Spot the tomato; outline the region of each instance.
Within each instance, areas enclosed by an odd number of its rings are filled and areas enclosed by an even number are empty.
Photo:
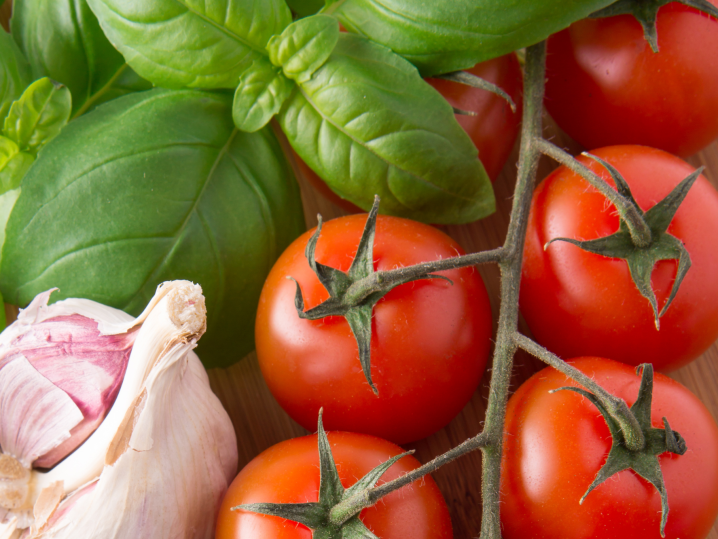
[[[510,155],[519,132],[522,109],[522,100],[523,82],[521,69],[516,54],[507,55],[483,62],[466,71],[498,86],[508,93],[516,104],[517,109],[514,113],[505,99],[495,93],[442,79],[426,79],[428,83],[440,92],[453,107],[467,111],[475,112],[477,116],[456,115],[456,119],[469,135],[479,152],[479,156],[492,182],[496,180]]]
[[[589,253],[565,242],[554,242],[544,251],[544,246],[549,240],[559,237],[587,240],[607,236],[617,231],[620,222],[614,207],[584,180],[562,166],[544,180],[534,193],[528,227],[520,296],[520,309],[537,341],[563,358],[585,355],[600,355],[634,365],[650,361],[658,370],[669,371],[688,363],[706,350],[718,336],[718,194],[703,176],[699,177],[677,212],[667,231],[683,242],[691,256],[692,264],[675,298],[660,321],[660,330],[656,330],[651,306],[632,282],[626,261]],[[646,210],[662,199],[684,178],[695,170],[678,158],[659,150],[637,146],[615,146],[591,152],[615,166],[626,179],[639,205]],[[669,295],[676,272],[677,261],[660,261],[652,272],[652,285],[661,308]],[[612,183],[605,169],[590,158],[580,157],[580,161]]]
[[[598,410],[585,398],[571,391],[548,392],[567,385],[577,385],[552,368],[546,368],[527,380],[510,399],[507,410],[501,480],[501,518],[504,538],[560,539],[641,539],[660,538],[661,498],[654,487],[630,469],[619,472],[591,492],[580,506],[579,502],[605,461],[611,446],[610,431]],[[666,417],[672,429],[681,433],[689,450],[682,456],[666,453],[658,457],[664,478],[670,511],[665,532],[668,539],[702,539],[707,536],[718,513],[718,428],[705,406],[685,387],[665,376],[655,374],[651,421],[654,428],[663,428],[662,417]],[[574,360],[573,365],[588,375],[610,392],[624,399],[630,405],[635,401],[640,381],[633,368],[607,359],[588,357]]]
[[[216,539],[310,539],[313,535],[307,527],[275,517],[265,516],[243,511],[232,511],[231,507],[243,504],[264,502],[277,503],[301,503],[318,501],[319,477],[319,461],[316,434],[282,442],[268,449],[255,458],[243,469],[230,486],[219,510]],[[363,510],[359,517],[374,534],[382,539],[452,539],[452,530],[448,509],[432,477],[427,476],[410,485],[388,495],[372,507]],[[400,447],[376,437],[346,432],[329,432],[328,437],[342,484],[346,489],[379,464],[404,451]],[[408,456],[393,464],[377,483],[381,484],[421,466],[415,458]]]
[[[689,7],[673,2],[660,9],[657,20],[657,33],[660,52],[654,53],[644,38],[641,25],[630,14],[601,19],[585,19],[551,37],[548,42],[547,63],[546,107],[559,126],[578,142],[588,148],[619,144],[639,144],[651,146],[682,156],[688,156],[702,149],[718,136],[718,21]],[[718,0],[709,0],[713,5],[718,6]]]
[[[262,372],[270,390],[289,415],[308,430],[313,430],[319,408],[324,407],[324,423],[328,429],[368,433],[402,444],[425,437],[446,425],[465,405],[478,385],[489,353],[492,324],[489,299],[479,273],[473,267],[441,273],[454,283],[440,279],[415,281],[396,287],[376,304],[373,316],[371,350],[371,373],[379,395],[373,393],[362,371],[356,341],[344,317],[332,317],[312,321],[299,318],[294,305],[295,285],[287,276],[295,278],[302,288],[306,311],[327,299],[328,293],[311,270],[303,252],[312,231],[308,231],[288,247],[270,272],[260,298],[255,330],[257,354]],[[384,270],[463,254],[460,246],[447,236],[431,226],[404,219],[380,215],[377,222],[374,256],[375,270]],[[324,223],[316,248],[316,261],[347,272],[354,257],[367,215],[352,215]]]
[[[450,105],[463,110],[475,112],[477,116],[456,115],[456,119],[469,135],[479,152],[479,156],[491,181],[495,181],[509,158],[520,129],[523,81],[521,69],[516,55],[514,53],[481,63],[466,71],[497,85],[509,94],[518,107],[514,114],[505,99],[491,92],[450,81],[429,78],[425,80],[446,98]],[[292,151],[300,172],[323,196],[349,213],[359,213],[363,211],[352,203],[336,195],[326,184],[297,154]]]

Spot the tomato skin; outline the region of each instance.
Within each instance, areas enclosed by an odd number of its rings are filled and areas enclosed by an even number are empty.
[[[240,473],[230,486],[219,511],[216,539],[311,539],[311,531],[305,526],[278,518],[239,511],[231,511],[231,507],[241,504],[265,502],[280,503],[299,503],[317,501],[319,486],[319,463],[316,434],[282,442],[266,450],[250,462]],[[362,511],[360,517],[366,526],[382,539],[451,539],[453,535],[448,509],[438,488],[429,475],[422,479],[385,497],[376,505]],[[328,436],[342,484],[346,489],[379,464],[404,451],[400,447],[376,437],[346,432],[329,432]],[[383,475],[378,484],[394,479],[421,465],[414,457],[408,456],[399,460]]]
[[[467,403],[480,381],[489,354],[492,325],[488,296],[477,269],[467,268],[441,273],[453,281],[453,285],[441,279],[422,280],[400,286],[388,293],[374,308],[371,351],[372,377],[380,395],[373,393],[362,372],[356,342],[347,322],[342,316],[313,321],[299,319],[294,305],[295,285],[287,276],[295,278],[301,286],[307,310],[328,298],[328,294],[309,267],[304,254],[305,246],[313,231],[309,231],[294,242],[281,256],[268,276],[260,300],[255,331],[257,355],[263,375],[272,393],[289,415],[308,430],[313,429],[319,409],[324,408],[324,423],[327,429],[369,433],[399,443],[405,443],[425,437],[446,425]],[[375,269],[383,270],[462,254],[461,248],[446,235],[431,226],[404,219],[379,215],[374,250]],[[316,260],[346,272],[354,257],[367,215],[352,215],[324,223],[316,250]]]
[[[650,361],[657,370],[670,371],[687,364],[706,350],[718,337],[718,194],[702,175],[692,187],[668,228],[668,232],[682,241],[690,253],[692,264],[675,298],[660,322],[660,331],[656,330],[649,302],[641,296],[631,278],[626,262],[589,253],[565,242],[554,242],[544,251],[544,246],[549,240],[560,237],[588,240],[609,235],[618,230],[619,220],[614,207],[584,180],[562,166],[544,180],[535,190],[528,227],[520,296],[520,308],[536,340],[562,358],[584,355],[599,355],[634,365]],[[678,158],[659,150],[637,146],[615,146],[590,152],[610,162],[623,174],[640,206],[646,210],[662,199],[683,179],[695,170]],[[673,260],[659,262],[652,273],[652,284],[661,309],[670,293],[677,265]],[[612,183],[603,167],[589,158],[579,157],[580,161]]]
[[[514,53],[483,62],[466,71],[498,86],[508,93],[516,104],[517,109],[514,113],[505,99],[498,95],[488,91],[441,79],[429,78],[425,80],[442,94],[452,107],[467,111],[475,112],[477,116],[456,115],[457,121],[469,135],[479,152],[479,157],[492,182],[496,180],[510,155],[519,132],[522,109],[523,78],[517,56]]]
[[[660,496],[654,487],[630,470],[620,472],[592,491],[580,506],[579,501],[603,464],[611,446],[610,432],[600,412],[586,399],[571,391],[548,392],[557,388],[576,384],[551,367],[537,373],[523,384],[508,402],[502,462],[501,496],[501,517],[505,539],[523,538],[542,539],[554,538],[569,539],[609,538],[614,539],[660,539]],[[718,513],[718,427],[707,409],[687,388],[663,375],[656,373],[652,405],[652,426],[663,429],[662,416],[666,417],[671,427],[684,437],[689,450],[682,456],[666,453],[658,456],[667,490],[670,510],[665,531],[667,539],[702,539],[707,536]],[[632,367],[607,359],[583,356],[570,362],[610,392],[624,399],[630,406],[636,398],[641,379]]]
[[[689,7],[673,2],[659,9],[657,21],[659,53],[653,53],[643,36],[642,27],[631,15],[624,15],[601,19],[585,19],[548,39],[547,64],[546,107],[559,126],[578,142],[588,148],[620,144],[640,144],[658,148],[683,157],[693,154],[706,146],[718,136],[718,21]],[[710,0],[713,5],[718,6],[718,0]]]

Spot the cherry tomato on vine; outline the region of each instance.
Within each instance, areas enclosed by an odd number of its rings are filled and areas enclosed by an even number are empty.
[[[621,471],[597,487],[579,502],[605,461],[611,447],[611,435],[604,419],[596,407],[584,397],[571,391],[548,392],[560,387],[577,385],[552,367],[537,373],[523,384],[510,399],[507,408],[501,481],[501,510],[502,532],[505,539],[592,539],[599,538],[626,539],[660,539],[661,499],[656,489],[632,470]],[[663,375],[655,374],[651,420],[653,428],[663,428],[662,417],[685,439],[688,451],[681,456],[665,453],[658,457],[666,486],[669,508],[665,535],[667,539],[702,539],[706,537],[718,514],[718,427],[707,409],[687,388]],[[626,401],[629,406],[635,401],[641,380],[634,368],[608,359],[585,357],[570,362],[610,392]]]
[[[656,329],[650,304],[639,292],[632,280],[626,261],[593,254],[565,242],[555,242],[544,249],[546,243],[557,237],[586,240],[607,236],[618,230],[619,220],[614,206],[584,180],[562,166],[544,180],[534,193],[528,227],[520,296],[520,308],[537,342],[563,358],[585,355],[599,355],[634,365],[650,361],[660,371],[670,371],[690,362],[706,350],[718,337],[718,194],[703,175],[699,177],[678,209],[667,231],[682,241],[691,256],[692,263],[673,301],[660,321],[660,330]],[[590,152],[614,165],[627,181],[640,207],[647,211],[695,169],[682,160],[659,150],[637,146],[615,146]],[[659,261],[652,273],[652,285],[661,309],[669,295],[676,273],[676,260]],[[594,160],[582,156],[578,159],[613,185],[607,171]]]
[[[658,53],[654,53],[644,38],[641,24],[631,14],[599,19],[585,19],[554,35],[548,40],[547,61],[546,107],[559,126],[578,142],[588,148],[619,144],[640,144],[655,147],[684,157],[699,151],[718,136],[718,20],[687,6],[674,2],[660,8],[657,19]],[[718,0],[709,0],[713,5],[718,6]]]
[[[310,539],[313,533],[305,526],[276,517],[261,515],[244,511],[232,511],[231,508],[241,504],[258,503],[300,503],[317,501],[320,473],[316,434],[281,442],[261,453],[242,470],[230,486],[219,511],[216,539]],[[380,539],[452,539],[452,530],[448,509],[438,488],[431,477],[426,477],[383,498],[374,506],[363,510],[359,518]],[[379,464],[404,452],[400,447],[376,437],[346,432],[329,432],[328,437],[342,485],[347,488]],[[378,485],[391,480],[421,466],[415,458],[408,456],[399,460],[383,475]]]
[[[477,116],[456,115],[456,119],[468,134],[479,151],[479,156],[491,181],[495,181],[509,157],[520,129],[523,82],[521,67],[514,53],[483,62],[466,71],[498,86],[509,94],[518,108],[514,113],[505,99],[491,92],[450,81],[432,78],[425,79],[430,84],[446,98],[450,105],[462,110],[475,112]],[[302,175],[326,198],[338,206],[351,213],[359,213],[363,211],[352,203],[336,195],[316,173],[297,155],[292,151]]]
[[[260,298],[255,330],[257,354],[263,375],[272,393],[289,415],[308,430],[313,429],[319,409],[324,407],[324,423],[327,429],[369,433],[399,443],[418,440],[440,429],[462,410],[479,384],[489,354],[492,322],[488,296],[479,273],[473,268],[440,272],[454,284],[442,279],[419,280],[394,288],[376,304],[373,312],[371,350],[371,374],[379,396],[373,393],[362,371],[357,343],[345,318],[337,316],[316,320],[299,319],[294,303],[295,285],[287,276],[296,279],[303,293],[306,311],[326,300],[329,294],[309,267],[304,251],[313,230],[302,235],[282,254],[269,274]],[[404,219],[379,215],[373,252],[375,271],[384,270],[464,254],[459,245],[443,233],[430,226]],[[335,219],[324,224],[316,248],[316,261],[347,272],[355,255],[366,220],[364,214]]]
[[[516,105],[516,112],[512,112],[509,103],[502,97],[494,93],[443,79],[427,78],[427,82],[440,92],[453,107],[466,111],[475,112],[477,116],[456,115],[456,119],[469,135],[479,152],[479,157],[492,182],[496,180],[510,155],[519,132],[522,110],[522,101],[523,81],[521,69],[516,55],[514,53],[483,62],[466,71],[498,86],[510,95]]]

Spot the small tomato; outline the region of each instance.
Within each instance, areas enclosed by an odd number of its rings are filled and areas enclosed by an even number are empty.
[[[585,147],[592,148],[620,144],[640,144],[654,147],[685,157],[698,151],[718,137],[718,20],[676,1],[659,8],[657,20],[658,53],[654,53],[644,38],[641,24],[631,15],[582,20],[549,38],[547,53],[547,79],[545,105],[560,127]],[[718,0],[709,0],[714,6],[718,6]]]
[[[256,322],[256,348],[260,367],[271,392],[290,416],[307,429],[313,429],[319,409],[324,407],[324,422],[327,429],[369,433],[401,444],[425,437],[446,425],[466,404],[478,385],[489,354],[492,325],[490,303],[480,275],[474,267],[439,273],[452,280],[430,279],[411,282],[394,288],[375,305],[372,318],[371,374],[379,396],[374,394],[362,371],[357,343],[345,317],[333,316],[318,320],[300,319],[295,308],[295,283],[287,278],[295,278],[303,291],[306,311],[326,300],[329,294],[311,269],[303,253],[313,230],[299,237],[280,257],[268,276],[261,295]],[[373,252],[375,270],[386,270],[463,254],[459,245],[446,235],[433,227],[409,220],[379,215]],[[356,253],[367,215],[352,215],[324,223],[316,248],[316,261],[346,272]]]
[[[320,471],[316,434],[281,442],[268,449],[252,460],[232,482],[219,510],[216,539],[310,539],[313,532],[303,525],[273,516],[267,516],[245,511],[232,511],[231,508],[241,504],[260,503],[301,503],[318,501]],[[452,530],[448,509],[438,488],[431,477],[427,476],[383,498],[374,506],[364,509],[359,518],[380,539],[452,539]],[[328,432],[328,438],[342,485],[347,488],[378,465],[403,452],[400,447],[376,437],[346,432]],[[382,477],[378,485],[391,480],[421,466],[415,458],[407,456],[394,463]]]
[[[660,331],[656,328],[650,304],[639,292],[631,277],[626,261],[589,253],[567,242],[553,242],[545,249],[546,242],[559,237],[587,240],[608,236],[619,229],[619,218],[613,205],[582,178],[564,167],[559,167],[538,186],[533,197],[525,247],[519,307],[536,340],[562,358],[590,355],[607,357],[634,365],[650,361],[660,371],[673,370],[700,356],[718,337],[718,194],[703,175],[699,177],[676,212],[667,232],[682,241],[690,255],[692,263],[672,303],[660,320]],[[614,166],[623,175],[640,207],[645,211],[664,198],[683,179],[695,170],[679,158],[661,151],[641,146],[615,146],[590,152]],[[673,286],[677,265],[675,260],[658,261],[652,273],[652,285],[661,309]],[[581,156],[580,161],[613,185],[612,180],[603,166],[589,158]]]
[[[661,500],[658,490],[630,469],[618,472],[587,495],[583,503],[579,502],[605,461],[611,447],[612,439],[606,422],[596,407],[586,398],[572,391],[548,392],[561,387],[578,385],[552,368],[546,368],[527,380],[510,399],[507,408],[501,478],[501,509],[502,533],[506,539],[590,539],[601,538],[624,539],[660,539]],[[655,374],[650,424],[655,428],[663,428],[662,417],[684,438],[689,451],[680,456],[666,452],[658,457],[667,491],[669,510],[665,534],[666,539],[702,539],[707,536],[718,514],[718,427],[705,406],[685,387],[663,375]],[[632,367],[608,359],[588,357],[573,360],[572,364],[610,392],[632,405],[636,398],[641,379]]]

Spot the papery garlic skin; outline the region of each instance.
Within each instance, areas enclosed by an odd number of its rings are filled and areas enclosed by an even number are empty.
[[[0,443],[5,453],[9,453],[21,460],[26,466],[51,467],[78,447],[99,425],[114,402],[121,385],[136,333],[132,331],[116,335],[101,335],[97,322],[108,318],[115,323],[120,319],[127,323],[135,319],[122,312],[107,307],[87,309],[80,305],[72,312],[67,312],[63,302],[47,306],[52,290],[41,294],[19,315],[18,320],[0,335]],[[40,436],[37,414],[57,417],[64,422],[67,432],[55,433],[63,439],[57,440]],[[46,410],[35,404],[36,399],[44,399]],[[54,388],[55,399],[46,394],[47,387]],[[29,451],[28,444],[46,446]],[[75,404],[71,420],[68,402]],[[16,409],[14,414],[5,413],[13,404]],[[20,369],[23,373],[22,381],[17,378]],[[27,394],[27,388],[33,388],[33,395]],[[18,395],[25,402],[18,402]],[[67,407],[67,414],[60,411]],[[34,431],[22,433],[22,429]],[[53,407],[58,412],[51,414]]]
[[[33,507],[34,526],[19,533],[23,514],[13,511],[0,516],[0,539],[21,537],[25,539],[36,537],[86,539],[150,538],[155,539],[210,539],[213,535],[216,512],[229,483],[236,473],[237,459],[236,437],[230,419],[211,390],[204,367],[192,350],[205,329],[206,313],[200,287],[184,281],[176,281],[162,284],[143,314],[136,319],[124,320],[120,317],[99,323],[103,334],[121,334],[139,326],[122,385],[112,408],[102,423],[78,449],[47,473],[31,471],[29,499]],[[83,300],[67,300],[63,308],[70,311],[83,304]]]

